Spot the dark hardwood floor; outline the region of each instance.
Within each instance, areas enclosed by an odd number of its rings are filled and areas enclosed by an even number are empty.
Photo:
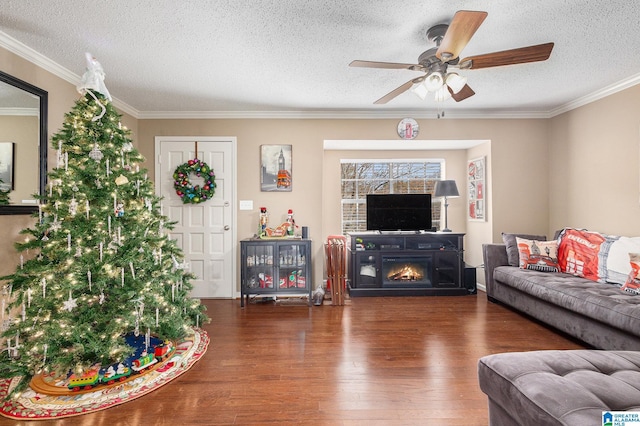
[[[485,292],[474,296],[354,298],[341,308],[329,305],[314,307],[282,303],[250,304],[241,310],[239,300],[206,300],[212,323],[205,326],[211,340],[207,354],[189,371],[171,383],[144,397],[101,412],[58,421],[41,421],[34,424],[125,425],[220,425],[233,424],[256,425],[272,424],[343,425],[487,425],[488,419],[487,402],[477,383],[477,360],[484,355],[503,352],[548,349],[576,349],[584,346],[500,305],[487,302]],[[0,425],[21,423],[0,417]]]

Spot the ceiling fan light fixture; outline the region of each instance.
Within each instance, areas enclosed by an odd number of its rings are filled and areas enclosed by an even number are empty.
[[[428,91],[423,82],[414,85],[411,90],[415,94],[423,100],[425,100],[427,96],[428,92]]]
[[[458,74],[454,72],[452,73],[448,73],[445,80],[448,87],[451,88],[452,92],[455,94],[459,93],[463,89],[467,82],[467,78]]]
[[[451,94],[448,89],[447,85],[443,85],[434,93],[434,98],[436,102],[442,102],[450,98],[451,98]]]
[[[442,87],[444,81],[443,76],[441,72],[436,71],[428,75],[424,81],[424,85],[429,92],[434,92]]]

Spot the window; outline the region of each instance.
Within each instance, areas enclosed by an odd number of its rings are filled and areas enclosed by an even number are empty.
[[[341,160],[341,195],[342,229],[343,234],[366,230],[366,194],[392,194],[425,193],[433,194],[435,182],[443,178],[444,160],[438,159],[394,160]],[[440,211],[441,203],[432,201],[432,224],[439,229]]]

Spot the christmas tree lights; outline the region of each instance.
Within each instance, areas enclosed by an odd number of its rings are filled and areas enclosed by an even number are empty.
[[[163,339],[177,340],[207,320],[201,301],[189,297],[193,275],[186,270],[183,251],[165,233],[175,225],[162,214],[161,202],[141,165],[144,159],[129,140],[129,131],[120,123],[120,117],[105,94],[85,87],[84,94],[65,117],[63,128],[52,137],[52,146],[56,148],[57,167],[48,174],[47,194],[42,194],[36,225],[21,231],[27,238],[15,246],[20,253],[19,264],[14,274],[3,277],[8,304],[2,306],[2,317],[18,311],[2,334],[5,340],[0,357],[0,377],[22,376],[26,381],[38,373],[56,372],[60,374],[86,371],[96,364],[107,365],[121,361],[133,352],[123,339],[127,333],[152,334]]]

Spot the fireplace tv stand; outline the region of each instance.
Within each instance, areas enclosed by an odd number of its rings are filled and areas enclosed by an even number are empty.
[[[348,234],[349,264],[349,291],[351,297],[372,296],[416,296],[439,295],[466,295],[475,293],[475,283],[469,288],[465,287],[464,276],[465,265],[464,260],[463,233],[443,232],[370,232]]]

